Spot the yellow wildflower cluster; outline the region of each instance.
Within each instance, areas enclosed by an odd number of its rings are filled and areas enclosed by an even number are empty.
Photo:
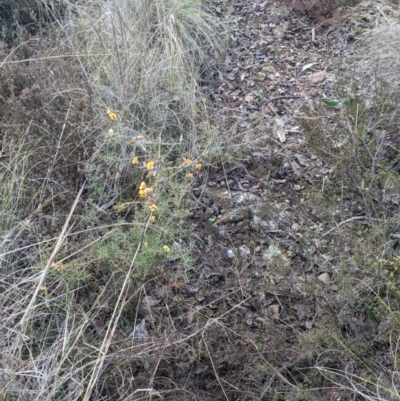
[[[142,182],[139,187],[139,196],[145,199],[151,203],[148,206],[151,213],[155,213],[159,210],[156,204],[152,203],[152,200],[154,196],[154,192],[153,188],[148,187],[146,183]],[[150,219],[151,223],[156,221],[156,217],[151,215]]]
[[[147,186],[146,182],[142,181],[139,187],[139,197],[143,198],[149,209],[151,214],[149,219],[152,223],[158,220],[154,214],[158,212],[158,206],[154,202],[154,189]],[[157,173],[157,166],[155,160],[151,160],[142,163],[138,167],[141,169],[146,169],[149,177],[156,177]],[[144,135],[140,134],[131,138],[130,141],[132,144],[139,143],[144,139]],[[108,117],[113,121],[117,120],[117,116],[116,112],[109,108],[107,110]],[[65,267],[60,263],[52,262],[51,267],[56,271],[60,271]],[[139,156],[134,156],[131,161],[131,165],[139,165]],[[194,164],[189,158],[183,158],[185,164],[189,166]],[[108,132],[109,137],[113,137],[115,135],[114,131],[111,127]],[[195,168],[197,171],[201,170],[202,164],[195,164]],[[169,252],[170,248],[165,244],[163,247],[164,252]],[[147,248],[148,243],[144,241],[143,246]],[[40,289],[43,291],[48,290],[44,286]],[[187,176],[193,177],[193,174],[188,174]],[[181,136],[180,141],[183,141],[183,136]],[[162,178],[158,181],[161,182]]]
[[[154,176],[152,177],[156,176],[155,166],[155,162],[151,160],[146,163],[146,168],[149,174],[149,176]]]
[[[157,174],[156,167],[156,163],[152,160],[149,161],[142,164],[143,167],[138,167],[141,169],[146,168],[150,177],[155,177]],[[138,156],[136,156],[131,160],[131,164],[134,165],[138,164],[139,163],[139,159]]]
[[[52,261],[51,266],[55,271],[59,272],[63,270],[64,268],[64,267],[61,263],[57,263],[53,262]]]
[[[144,135],[141,134],[135,137],[133,137],[130,139],[131,143],[136,143],[137,140],[139,140],[139,141],[144,139],[145,138]]]
[[[139,187],[139,196],[143,198],[151,199],[153,197],[154,193],[154,192],[153,188],[147,187],[147,185],[145,182],[141,182],[140,186]]]
[[[159,209],[158,208],[155,204],[151,204],[149,207],[150,211],[154,213],[155,212]]]
[[[193,163],[191,159],[189,158],[184,157],[183,160],[184,164],[187,165],[193,165]],[[196,170],[199,171],[202,169],[202,164],[200,163],[195,163],[194,165]]]
[[[117,119],[117,115],[116,114],[113,110],[107,109],[107,113],[110,119],[113,120],[113,121]]]

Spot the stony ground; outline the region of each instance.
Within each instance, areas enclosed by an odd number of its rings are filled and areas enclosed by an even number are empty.
[[[360,188],[350,186],[339,188],[338,166],[319,149],[324,143],[309,137],[316,134],[313,120],[325,117],[327,124],[332,124],[332,114],[340,120],[343,109],[324,107],[323,102],[338,98],[343,91],[340,81],[343,66],[348,69],[347,59],[357,50],[356,33],[370,28],[379,14],[379,4],[364,3],[355,9],[339,9],[329,18],[268,1],[215,1],[215,12],[230,28],[231,49],[224,61],[225,70],[216,70],[213,76],[204,79],[203,88],[218,111],[221,124],[233,134],[225,145],[238,156],[235,161],[224,161],[203,171],[192,193],[194,206],[189,223],[194,229],[189,241],[197,251],[197,259],[185,277],[179,275],[179,261],[172,261],[165,276],[177,278],[172,283],[162,279],[147,288],[140,315],[152,324],[154,336],[178,349],[180,342],[186,341],[187,364],[174,366],[162,359],[157,370],[157,389],[169,392],[168,399],[197,400],[260,400],[301,399],[354,400],[352,392],[341,389],[321,374],[325,368],[344,372],[354,362],[342,351],[350,344],[358,343],[357,350],[365,358],[373,357],[383,371],[388,364],[387,343],[381,338],[383,321],[377,321],[366,304],[348,289],[356,282],[344,283],[343,274],[353,274],[355,279],[361,278],[355,260],[360,249],[359,238],[350,236],[368,226],[378,212],[366,201]],[[357,375],[365,373],[366,367],[360,363]],[[172,325],[176,329],[175,334],[162,329]],[[345,263],[348,267],[345,273],[341,268]]]

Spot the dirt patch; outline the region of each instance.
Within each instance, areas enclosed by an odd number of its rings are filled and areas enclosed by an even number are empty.
[[[353,53],[357,29],[368,29],[379,12],[372,4],[366,4],[344,17],[318,22],[303,10],[265,2],[217,2],[214,9],[231,27],[232,49],[226,59],[226,72],[218,71],[203,84],[226,129],[235,129],[236,135],[250,151],[237,163],[224,162],[200,175],[191,195],[194,205],[188,223],[194,230],[188,241],[197,251],[193,268],[160,295],[159,287],[145,291],[160,304],[150,308],[155,337],[164,330],[162,320],[173,321],[174,333],[166,334],[169,344],[186,342],[192,361],[174,372],[168,362],[159,363],[157,386],[183,399],[243,400],[292,399],[353,399],[352,393],[343,390],[345,380],[334,387],[325,371],[345,372],[353,358],[342,351],[348,347],[366,359],[387,353],[388,344],[382,335],[383,329],[371,306],[374,301],[353,292],[352,299],[346,298],[351,291],[348,285],[360,279],[354,249],[361,249],[356,233],[364,226],[366,231],[386,208],[372,207],[365,199],[362,187],[344,191],[337,188],[337,165],[312,145],[301,119],[317,119],[321,110],[328,116],[340,116],[341,111],[320,107],[321,102],[336,98],[341,64],[346,55]],[[173,387],[186,388],[192,394],[184,395]],[[342,281],[345,274],[353,275],[349,282]],[[359,375],[364,374],[365,366],[359,366]],[[171,270],[179,266],[171,262]],[[142,317],[149,319],[149,312]]]

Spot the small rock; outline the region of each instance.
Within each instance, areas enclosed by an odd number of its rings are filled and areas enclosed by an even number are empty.
[[[292,226],[292,231],[295,232],[299,231],[299,229],[300,227],[298,223],[293,223]]]
[[[266,77],[267,75],[265,73],[261,72],[259,72],[257,77],[254,79],[260,80],[258,81],[263,81]]]
[[[232,200],[234,204],[239,204],[244,203],[246,199],[244,195],[242,194],[237,194],[232,197]]]
[[[271,74],[276,72],[276,70],[274,66],[272,65],[266,65],[262,67],[261,71],[265,73],[269,73]]]
[[[313,320],[309,320],[305,322],[305,326],[308,330],[312,329],[314,322]]]
[[[323,273],[318,276],[318,280],[325,285],[329,285],[330,281],[330,277],[328,273],[324,272],[326,273]]]
[[[239,247],[239,252],[241,256],[246,256],[250,255],[251,251],[246,245],[243,245]]]
[[[238,222],[244,220],[244,219],[249,217],[249,209],[245,207],[242,207],[228,212],[220,217],[219,217],[217,222],[220,224],[234,222]]]
[[[232,259],[236,256],[235,255],[234,252],[230,249],[224,248],[222,251],[222,256],[225,260]]]

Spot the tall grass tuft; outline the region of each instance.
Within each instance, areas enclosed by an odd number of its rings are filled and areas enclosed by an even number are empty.
[[[86,167],[87,175],[92,187],[97,185],[99,174],[106,177],[107,185],[101,189],[100,201],[103,205],[121,192],[122,182],[130,167],[130,161],[137,152],[154,152],[172,155],[178,158],[183,151],[187,153],[196,141],[196,134],[193,125],[196,114],[196,106],[204,101],[199,85],[199,78],[211,68],[219,58],[222,51],[222,44],[215,32],[219,24],[199,0],[121,0],[116,2],[102,1],[87,1],[82,5],[74,6],[71,19],[64,29],[70,33],[70,44],[79,58],[92,95],[92,107],[97,118],[93,121],[92,130],[99,132],[93,157]],[[103,140],[107,134],[109,122],[106,110],[112,110],[116,116],[113,126],[113,139],[111,148],[108,140]],[[143,141],[133,147],[130,139],[144,136]],[[102,158],[101,168],[98,162],[99,154]]]
[[[55,21],[46,25],[46,34],[39,38],[26,31],[14,42],[10,51],[3,45],[0,75],[0,99],[4,105],[0,113],[0,122],[8,129],[1,132],[0,177],[4,182],[0,213],[0,325],[0,400],[79,400],[122,399],[158,394],[152,387],[157,367],[164,356],[164,341],[154,339],[137,314],[146,297],[145,285],[161,275],[165,263],[180,267],[184,276],[188,245],[179,240],[186,234],[182,222],[189,209],[182,204],[187,191],[202,167],[201,161],[193,156],[193,145],[199,132],[195,126],[196,107],[204,101],[197,82],[223,50],[215,32],[217,23],[199,0],[139,0],[83,1],[43,1],[34,3],[53,16]],[[61,17],[53,10],[59,4],[65,6]],[[148,186],[144,197],[138,196],[138,190]]]

